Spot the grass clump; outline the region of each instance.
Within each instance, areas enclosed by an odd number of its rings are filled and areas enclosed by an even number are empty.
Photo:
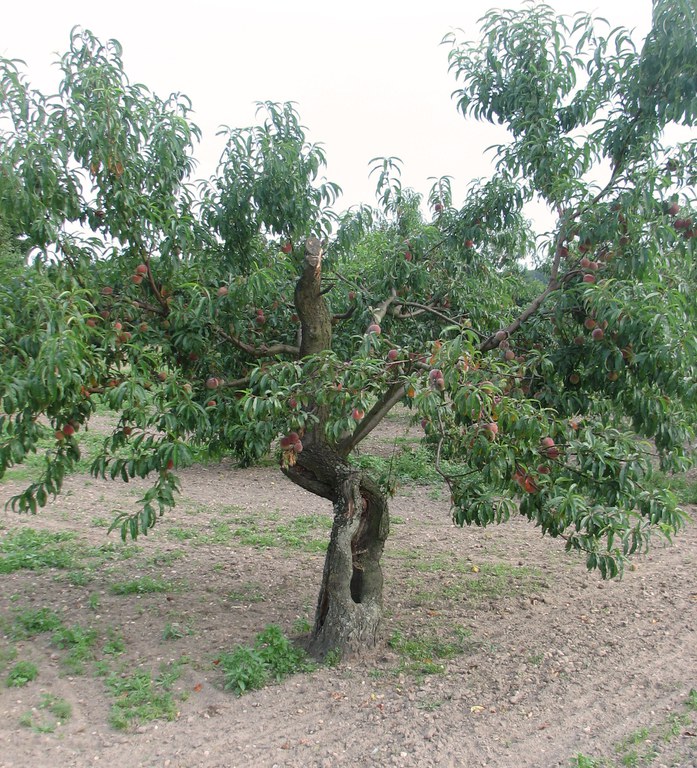
[[[35,711],[25,712],[20,718],[20,725],[27,727],[38,733],[53,733],[57,727],[69,720],[72,715],[72,708],[69,702],[62,698],[48,693],[44,693]]]
[[[0,541],[0,573],[9,573],[23,569],[34,570],[49,568],[69,569],[77,567],[77,554],[74,540],[76,535],[71,532],[51,532],[39,531],[29,528],[23,528],[7,533]]]
[[[35,609],[27,609],[21,610],[15,614],[11,623],[9,630],[10,636],[16,639],[24,639],[57,629],[62,623],[60,617],[56,613],[45,607]]]
[[[165,580],[148,576],[142,576],[131,580],[116,582],[110,586],[110,593],[116,595],[130,595],[134,594],[139,595],[154,593],[161,593],[173,591],[173,584]]]
[[[224,688],[240,695],[251,690],[258,689],[273,681],[278,682],[292,674],[309,670],[313,668],[304,651],[295,647],[277,625],[269,625],[256,636],[253,646],[238,646],[231,653],[222,655],[218,664],[224,673]]]
[[[59,649],[69,651],[61,661],[68,672],[75,675],[84,674],[84,667],[85,663],[94,659],[94,647],[97,637],[96,631],[91,628],[86,629],[77,624],[70,627],[61,626],[53,633],[52,644]]]
[[[9,671],[6,681],[7,687],[22,687],[26,685],[37,678],[38,674],[38,669],[36,665],[31,662],[25,661],[19,661]]]
[[[181,676],[181,662],[164,666],[160,671],[160,675],[154,679],[147,670],[138,670],[129,674],[121,674],[113,673],[106,678],[107,689],[114,699],[109,718],[110,725],[118,730],[125,730],[132,726],[156,720],[175,720],[178,714],[177,705],[171,689],[174,683]]]
[[[439,674],[445,671],[445,661],[465,652],[470,645],[471,631],[462,628],[458,628],[451,639],[435,636],[417,636],[407,637],[398,631],[394,632],[389,641],[390,647],[403,657],[398,672],[408,672],[420,675]]]

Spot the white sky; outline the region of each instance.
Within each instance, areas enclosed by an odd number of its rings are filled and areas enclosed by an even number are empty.
[[[439,45],[444,34],[461,27],[469,39],[478,37],[477,20],[491,7],[521,7],[519,0],[498,3],[485,0],[441,0],[427,2],[407,0],[323,0],[270,0],[174,2],[70,0],[7,2],[0,27],[0,56],[25,59],[31,83],[43,90],[54,91],[60,76],[53,63],[67,48],[71,27],[81,24],[102,39],[115,38],[123,44],[125,68],[132,82],[142,82],[163,97],[175,90],[187,94],[194,104],[194,120],[205,133],[197,151],[200,177],[212,173],[223,145],[215,133],[220,124],[241,127],[254,122],[255,101],[295,101],[311,140],[323,142],[328,158],[327,177],[345,190],[338,208],[374,200],[374,182],[368,178],[368,161],[375,156],[396,155],[404,161],[403,183],[426,195],[432,176],[453,175],[454,203],[461,203],[468,180],[488,174],[490,164],[483,149],[501,140],[503,132],[459,116],[450,95],[457,85],[447,69],[448,47]],[[592,11],[616,24],[635,29],[639,41],[649,30],[652,0],[548,0],[560,12]]]

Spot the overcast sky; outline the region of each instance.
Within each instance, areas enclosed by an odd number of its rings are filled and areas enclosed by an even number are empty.
[[[0,27],[0,55],[24,59],[33,86],[52,91],[58,85],[57,54],[66,51],[71,28],[79,24],[103,39],[116,38],[123,44],[125,68],[131,80],[141,82],[163,97],[176,90],[193,99],[194,119],[205,133],[198,151],[200,176],[212,173],[223,145],[214,133],[221,124],[240,127],[253,123],[256,101],[294,101],[312,140],[323,142],[328,156],[327,177],[344,188],[340,209],[361,202],[374,202],[374,183],[367,178],[370,158],[394,154],[404,161],[403,183],[425,194],[431,186],[428,177],[453,175],[454,203],[461,203],[467,181],[486,174],[490,166],[483,149],[503,138],[493,127],[463,120],[450,97],[456,83],[447,68],[447,47],[439,44],[445,33],[460,28],[468,39],[478,37],[477,20],[492,6],[520,8],[518,0],[501,3],[472,0],[459,1],[361,0],[286,0],[169,2],[121,0],[112,3],[79,0],[7,2]],[[616,24],[635,29],[639,41],[649,29],[652,0],[549,0],[559,12],[593,11]]]

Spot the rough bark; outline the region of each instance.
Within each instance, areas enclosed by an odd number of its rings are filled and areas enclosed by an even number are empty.
[[[294,465],[285,467],[282,471],[295,483],[312,493],[331,500],[334,508],[334,517],[309,651],[321,659],[330,651],[337,650],[343,654],[356,653],[375,646],[378,641],[383,609],[383,579],[380,561],[389,527],[387,502],[378,485],[346,461],[350,446],[343,450],[328,444],[324,436],[323,411],[316,407],[317,424],[303,438],[303,449]],[[295,290],[295,303],[301,323],[300,357],[330,349],[332,331],[331,314],[322,293],[321,282],[322,252],[320,241],[310,237],[306,244],[303,271]]]
[[[389,519],[387,501],[377,485],[360,470],[351,466],[326,444],[314,443],[305,448],[298,458],[298,464],[283,471],[292,481],[312,492],[332,500],[334,508],[334,520],[325,562],[322,582],[309,651],[320,659],[330,651],[337,650],[344,654],[355,654],[374,647],[379,641],[383,607],[383,577],[380,561],[389,529]]]

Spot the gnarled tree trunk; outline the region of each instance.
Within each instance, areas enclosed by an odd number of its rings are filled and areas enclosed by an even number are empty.
[[[303,438],[303,449],[294,465],[285,467],[283,471],[293,482],[309,491],[332,501],[334,508],[334,520],[326,558],[310,648],[314,655],[322,657],[331,650],[352,653],[376,646],[383,610],[383,580],[380,560],[389,528],[387,501],[377,484],[346,461],[351,445],[345,449],[329,446],[324,435],[324,412],[316,407],[317,423]],[[300,356],[315,354],[331,347],[331,316],[321,290],[322,251],[320,241],[310,237],[306,243],[303,272],[296,286],[295,301],[302,328]]]
[[[284,470],[288,477],[302,487],[331,500],[334,508],[334,520],[326,558],[310,647],[312,653],[320,658],[333,649],[352,654],[374,647],[378,641],[383,609],[383,577],[380,561],[389,529],[389,518],[386,498],[377,485],[360,470],[351,466],[323,442],[306,444],[297,464]]]

